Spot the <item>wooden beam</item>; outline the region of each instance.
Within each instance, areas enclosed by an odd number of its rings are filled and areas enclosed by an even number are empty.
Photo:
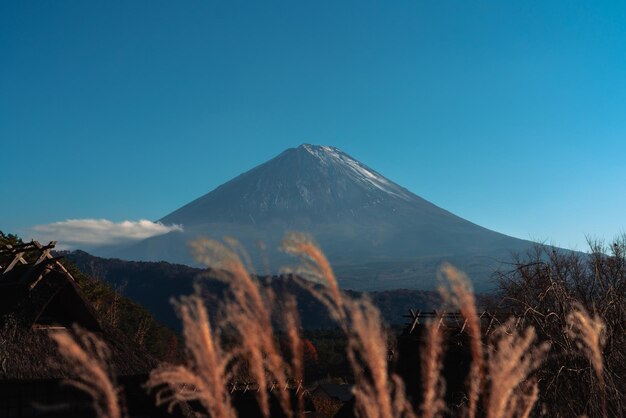
[[[14,253],[22,251],[29,251],[37,249],[38,250],[44,250],[50,248],[54,248],[56,244],[56,241],[52,241],[48,244],[44,246],[36,241],[32,241],[32,242],[21,244],[16,245],[6,244],[4,248],[0,248],[0,254],[5,253]]]
[[[417,326],[419,323],[419,319],[421,311],[417,311],[417,313],[415,312],[411,309],[411,315],[413,315],[413,319],[414,318],[410,329],[409,334],[412,334],[414,330]]]
[[[40,271],[41,273],[33,283],[29,284],[31,290],[43,277],[40,275],[45,275],[56,267],[60,258],[60,257],[55,258],[51,257],[49,258],[45,258],[39,265],[31,264],[27,272],[24,273],[19,280],[22,283],[29,283],[33,275],[36,271]]]
[[[19,252],[21,253],[17,253],[12,261],[6,269],[4,269],[3,274],[5,274],[12,270],[18,262],[22,264],[27,264],[27,262],[22,256],[26,253],[24,252]]]
[[[40,282],[43,277],[47,272],[47,268],[46,271],[42,272],[34,282],[29,286],[29,290],[31,290]]]
[[[52,248],[48,248],[43,250],[42,250],[41,254],[37,260],[35,261],[34,265],[38,265],[40,263],[45,259],[49,259],[53,257],[50,254]]]
[[[71,274],[62,264],[59,260],[63,258],[64,257],[58,257],[54,259],[58,261],[56,261],[56,266],[68,276],[71,280],[76,281],[74,277]]]

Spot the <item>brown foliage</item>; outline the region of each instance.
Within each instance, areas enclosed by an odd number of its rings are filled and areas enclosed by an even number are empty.
[[[515,257],[512,270],[499,273],[502,302],[501,307],[515,311],[520,318],[520,324],[534,325],[539,340],[552,343],[551,354],[538,372],[540,397],[547,413],[554,416],[576,416],[585,415],[590,417],[619,416],[626,414],[626,397],[623,387],[626,382],[626,243],[623,237],[608,247],[598,243],[590,243],[590,252],[586,254],[562,251],[547,246],[539,245],[525,255]]]

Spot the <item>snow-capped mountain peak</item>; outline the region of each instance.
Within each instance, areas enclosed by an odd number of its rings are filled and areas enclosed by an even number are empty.
[[[398,205],[405,205],[411,202],[425,203],[420,198],[335,147],[304,144],[296,148],[288,149],[273,159],[239,176],[160,220],[166,223],[174,222],[186,225],[218,221],[237,222],[280,220],[293,218],[313,220],[329,220],[348,215],[355,216],[368,208],[377,210],[386,214],[396,211]]]
[[[405,200],[411,200],[411,195],[407,191],[364,164],[353,158],[336,147],[328,146],[306,144],[302,144],[297,148],[304,150],[319,160],[320,164],[324,166],[329,166],[333,165],[343,167],[346,175],[350,176],[355,181],[367,185],[372,186],[381,191]]]

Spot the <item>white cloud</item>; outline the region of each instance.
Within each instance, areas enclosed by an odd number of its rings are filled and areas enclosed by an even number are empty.
[[[58,241],[58,248],[85,248],[136,241],[174,231],[183,231],[182,225],[165,225],[159,222],[154,222],[147,220],[115,222],[104,219],[71,219],[69,220],[31,227],[27,233],[33,238],[43,242],[52,241]]]

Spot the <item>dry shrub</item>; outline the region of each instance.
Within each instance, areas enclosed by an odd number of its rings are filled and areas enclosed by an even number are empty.
[[[51,338],[56,342],[59,352],[66,360],[76,377],[66,381],[71,385],[87,393],[92,399],[92,404],[96,413],[99,418],[121,418],[123,414],[118,399],[118,390],[113,382],[112,376],[108,367],[108,361],[110,357],[110,353],[105,343],[93,334],[74,326],[75,336],[64,330],[55,332],[50,334]]]
[[[567,316],[566,320],[568,325],[567,333],[577,344],[582,353],[588,358],[595,372],[599,384],[603,416],[607,416],[605,388],[603,352],[605,341],[604,334],[605,326],[603,322],[597,315],[592,318],[581,305],[577,305]]]
[[[599,243],[590,243],[590,253],[586,254],[563,251],[544,245],[538,245],[526,254],[515,256],[511,270],[498,272],[502,303],[497,307],[515,311],[519,319],[520,326],[531,325],[535,327],[539,341],[546,341],[552,344],[551,354],[537,374],[542,405],[549,416],[626,416],[626,362],[626,238],[620,238],[609,247]],[[586,312],[594,312],[593,319]]]

